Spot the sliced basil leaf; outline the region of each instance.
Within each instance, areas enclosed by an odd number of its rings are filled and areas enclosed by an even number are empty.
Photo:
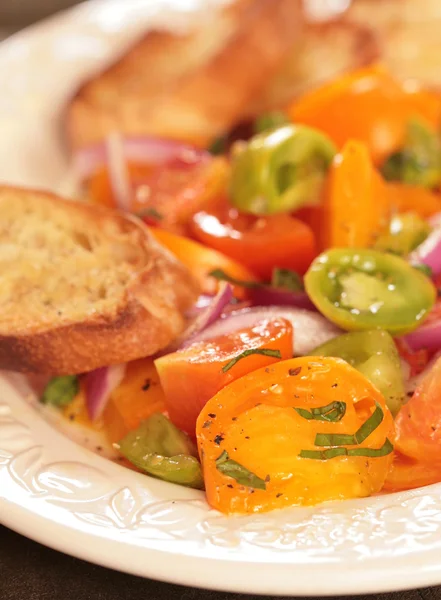
[[[308,420],[324,421],[331,422],[336,422],[341,420],[345,414],[346,410],[346,403],[344,402],[335,401],[325,406],[313,408],[310,411],[306,409],[294,407],[294,410],[302,417]]]
[[[227,452],[223,451],[221,455],[216,460],[216,468],[223,474],[234,479],[238,483],[242,485],[256,489],[266,490],[266,485],[265,481],[234,460],[230,459]]]
[[[418,264],[412,265],[414,268],[418,270],[429,278],[431,278],[433,276],[433,272],[431,267],[427,265],[422,263],[423,264]]]
[[[149,218],[160,221],[164,218],[164,215],[159,212],[156,208],[152,207],[147,207],[137,212],[136,215],[140,218]]]
[[[337,448],[329,448],[325,450],[301,450],[298,457],[305,458],[316,459],[321,460],[325,460],[333,458],[338,456],[347,455],[347,448],[335,447]]]
[[[291,291],[303,291],[304,287],[301,278],[296,272],[289,269],[281,268],[276,268],[273,270],[272,277],[271,286],[284,289]]]
[[[230,276],[226,272],[221,269],[215,269],[207,274],[213,277],[218,280],[228,282],[234,285],[237,285],[248,288],[264,287],[264,284],[258,283],[260,282],[246,281],[240,280]]]
[[[220,136],[214,140],[208,148],[208,152],[215,156],[223,154],[227,151],[227,146],[228,136],[224,135],[225,136]]]
[[[386,456],[392,452],[394,448],[393,445],[387,437],[382,447],[378,449],[368,448],[352,448],[350,449],[342,447],[329,448],[325,450],[301,450],[298,457],[320,460],[327,460],[339,456],[355,456],[378,457]]]
[[[51,379],[44,390],[41,399],[42,404],[47,404],[58,407],[63,407],[68,405],[73,401],[79,390],[79,378],[75,375],[68,375],[64,376],[61,376]]]
[[[227,364],[222,367],[222,372],[226,372],[230,370],[238,361],[251,355],[263,355],[272,357],[277,358],[281,358],[281,352],[277,349],[272,349],[259,348],[255,349],[247,349],[237,356],[230,360]]]
[[[380,457],[385,456],[389,454],[393,451],[394,447],[391,441],[387,437],[382,447],[378,449],[368,448],[358,448],[348,449],[348,456],[357,456],[376,457]]]
[[[354,435],[346,434],[325,434],[317,433],[315,440],[315,445],[320,446],[357,445],[363,443],[383,421],[384,415],[382,408],[377,402],[376,407],[373,413],[360,427]]]

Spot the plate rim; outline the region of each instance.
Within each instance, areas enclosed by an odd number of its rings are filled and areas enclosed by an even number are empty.
[[[96,564],[135,575],[177,584],[229,592],[275,595],[301,595],[306,596],[389,592],[441,584],[441,558],[434,558],[433,546],[428,544],[419,551],[405,555],[405,560],[398,555],[387,560],[366,557],[351,565],[350,572],[336,568],[333,562],[323,563],[312,552],[310,565],[272,559],[280,550],[267,548],[266,560],[246,551],[242,545],[219,548],[222,558],[205,555],[202,543],[200,555],[160,549],[146,545],[141,538],[134,541],[125,531],[119,532],[116,540],[104,529],[76,527],[47,512],[45,517],[20,502],[25,498],[23,489],[16,491],[17,482],[8,476],[2,480],[2,464],[0,460],[0,479],[10,485],[8,489],[0,487],[0,522],[19,533],[59,551]],[[134,474],[83,449],[63,437],[57,430],[52,435],[60,444],[73,464],[86,464],[100,472],[111,472],[122,481],[137,481],[135,488],[141,485],[161,498],[171,486]],[[5,423],[25,423],[32,443],[25,453],[39,445],[34,436],[44,437],[48,425],[24,399],[26,393],[19,391],[17,398],[0,393],[0,458],[6,456],[2,450],[2,436],[6,429]],[[34,37],[44,34],[48,26],[63,24],[69,29],[69,21],[100,10],[105,0],[89,1],[56,14],[15,34],[0,44],[0,60],[6,48],[23,44],[32,46]],[[432,498],[436,510],[436,500],[441,494],[441,484],[387,496],[406,512],[405,503],[415,501],[415,507],[407,513],[417,515]],[[37,467],[27,464],[27,468],[34,471],[32,481],[37,480],[37,494],[29,506],[41,506],[43,500],[38,494],[42,470],[39,461]],[[50,486],[70,479],[69,469],[61,475],[52,470],[44,493],[56,494]],[[0,378],[0,388],[11,386],[20,389],[17,377],[7,375]],[[422,519],[422,527],[435,527],[437,532],[441,532],[441,519],[432,523],[430,514]],[[197,503],[199,497],[196,492],[184,491],[181,496],[184,502]],[[366,501],[353,501],[350,506],[367,506]],[[134,549],[138,556],[122,551],[128,547]],[[177,559],[170,570],[171,556]],[[231,570],[232,561],[241,567]],[[314,577],[319,572],[329,577]],[[15,444],[21,434],[12,439]],[[405,530],[405,536],[413,532]],[[441,499],[438,505],[441,512]],[[262,564],[266,565],[263,573]]]

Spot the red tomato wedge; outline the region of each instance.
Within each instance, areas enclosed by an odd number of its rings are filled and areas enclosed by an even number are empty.
[[[398,351],[401,357],[410,367],[410,377],[413,377],[423,372],[430,360],[430,355],[427,349],[422,348],[418,350],[412,350],[404,340],[397,338],[395,341]]]
[[[275,215],[263,217],[258,217],[241,213],[226,204],[216,210],[209,210],[196,213],[193,217],[191,227],[193,235],[201,242],[219,251],[243,264],[265,280],[270,280],[273,269],[277,267],[290,269],[302,274],[306,271],[318,252],[314,235],[311,228],[305,223],[289,215]]]
[[[424,463],[438,463],[441,467],[441,357],[425,377],[407,404],[401,408],[397,415],[395,423],[397,431],[396,449],[405,456]]]
[[[383,491],[395,492],[429,485],[441,481],[441,465],[437,464],[434,465],[413,460],[398,453],[396,454],[390,470],[383,487]]]
[[[218,337],[209,341],[197,342],[184,349],[157,359],[155,363],[165,395],[167,411],[174,424],[194,437],[197,417],[208,400],[229,383],[252,371],[292,356],[292,326],[287,320],[277,318],[272,320],[263,320],[250,328],[242,329],[228,335]]]
[[[222,156],[205,161],[188,164],[182,161],[177,161],[157,167],[133,163],[128,165],[132,195],[131,212],[139,215],[149,223],[180,234],[185,234],[187,230],[187,224],[193,214],[203,208],[212,201],[225,192],[229,170],[227,161]],[[88,186],[90,198],[95,202],[110,207],[116,206],[107,170],[101,169],[90,180]]]

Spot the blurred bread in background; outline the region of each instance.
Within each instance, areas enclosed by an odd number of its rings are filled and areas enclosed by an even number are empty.
[[[127,53],[102,73],[95,74],[76,91],[66,113],[67,136],[72,149],[102,140],[115,129],[125,135],[152,135],[177,139],[204,146],[239,123],[265,111],[283,107],[300,94],[319,85],[343,72],[380,60],[399,78],[417,78],[428,85],[439,86],[441,79],[439,64],[441,53],[441,0],[300,0],[235,0],[212,14],[208,25],[181,36],[163,31],[151,31]]]
[[[205,145],[241,119],[251,102],[262,93],[264,87],[275,74],[300,31],[302,22],[301,0],[238,0],[213,15],[207,27],[197,29],[184,37],[160,31],[149,33],[118,61],[83,85],[74,98],[67,111],[67,132],[71,147],[75,148],[101,140],[116,129],[124,134],[148,134],[178,139]]]

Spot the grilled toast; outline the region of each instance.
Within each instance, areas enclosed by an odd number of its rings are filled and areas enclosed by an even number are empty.
[[[67,109],[66,122],[68,140],[72,149],[100,141],[115,129],[125,135],[141,135],[146,134],[177,139],[205,146],[241,119],[253,98],[259,94],[278,69],[302,26],[303,15],[300,0],[237,0],[232,4],[213,14],[209,24],[184,36],[158,31],[149,33],[121,58],[102,73],[94,76],[77,91]]]
[[[1,266],[0,305],[0,368],[30,373],[71,374],[89,371],[101,366],[124,362],[153,354],[168,344],[185,326],[184,312],[194,302],[199,290],[188,270],[155,241],[141,221],[104,208],[61,199],[48,193],[0,186],[0,262]]]

